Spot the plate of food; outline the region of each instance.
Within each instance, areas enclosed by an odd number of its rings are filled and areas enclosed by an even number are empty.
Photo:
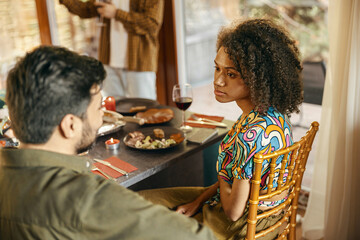
[[[116,132],[122,128],[126,123],[123,119],[123,116],[120,114],[116,112],[105,110],[104,111],[103,122],[102,126],[98,129],[97,134],[97,136],[103,136],[112,133]]]
[[[153,109],[149,109],[144,112],[139,112],[134,116],[137,118],[144,119],[146,125],[147,124],[158,124],[168,122],[172,119],[174,118],[174,111],[168,108],[160,109],[151,108]]]
[[[171,127],[149,127],[140,130],[128,133],[123,140],[125,145],[131,148],[141,150],[149,151],[153,151],[172,148],[178,145],[184,141],[184,135],[182,131],[178,129]]]
[[[145,111],[158,105],[160,104],[156,101],[151,99],[139,98],[124,98],[116,100],[116,111],[124,115],[134,115],[139,112],[144,111]]]

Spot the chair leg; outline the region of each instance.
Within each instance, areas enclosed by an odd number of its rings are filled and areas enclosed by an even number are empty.
[[[290,223],[291,225],[289,231],[290,229],[288,237],[289,240],[296,240],[296,222],[294,227],[292,223]]]

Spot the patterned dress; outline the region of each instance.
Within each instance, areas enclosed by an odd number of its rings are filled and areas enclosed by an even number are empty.
[[[241,115],[232,128],[227,134],[219,146],[219,154],[216,168],[219,176],[231,185],[235,178],[240,179],[251,179],[254,171],[254,163],[253,158],[256,153],[261,153],[266,154],[273,151],[293,145],[291,124],[287,116],[285,116],[272,107],[270,107],[266,115],[262,115],[252,110],[241,123]],[[262,171],[260,187],[263,190],[267,189],[267,184],[269,179],[270,167],[268,160],[264,160],[262,167]],[[273,182],[273,187],[277,187],[277,182],[280,172],[280,165],[282,158],[278,158],[276,163],[275,176]],[[259,206],[276,206],[287,199],[276,202],[268,202],[260,201]],[[213,205],[220,201],[218,188],[218,194],[209,202]],[[287,166],[284,176],[285,181],[287,174]]]

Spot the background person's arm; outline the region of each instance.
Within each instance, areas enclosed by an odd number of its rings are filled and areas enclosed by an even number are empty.
[[[161,27],[163,20],[164,0],[146,0],[145,3],[145,11],[140,13],[131,11],[127,12],[120,9],[117,9],[115,17],[116,20],[121,22],[124,26],[127,32],[134,34],[141,35],[148,35],[152,36],[157,34]]]
[[[63,4],[71,13],[76,15],[80,17],[81,18],[90,18],[94,17],[99,16],[99,15],[95,6],[94,5],[94,1],[96,0],[90,0],[85,2],[78,0],[59,0],[60,4]]]

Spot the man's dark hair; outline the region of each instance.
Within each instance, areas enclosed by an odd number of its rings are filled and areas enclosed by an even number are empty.
[[[63,118],[67,114],[73,114],[81,118],[85,116],[87,108],[91,99],[90,89],[95,85],[101,85],[106,75],[104,68],[101,62],[93,58],[81,55],[61,47],[47,46],[41,46],[31,52],[27,53],[25,57],[19,60],[16,65],[9,73],[7,78],[6,99],[6,104],[8,105],[12,128],[16,136],[21,142],[37,144],[46,143],[51,136],[56,126],[58,126]]]
[[[255,109],[261,113],[265,113],[270,106],[274,107],[283,114],[289,114],[293,112],[299,112],[298,106],[302,103],[303,99],[302,89],[301,64],[299,56],[299,51],[294,40],[290,36],[288,32],[283,28],[266,19],[251,19],[229,28],[223,28],[218,35],[217,46],[218,51],[222,46],[234,64],[237,70],[241,75],[245,83],[249,87],[252,102],[255,104]]]

